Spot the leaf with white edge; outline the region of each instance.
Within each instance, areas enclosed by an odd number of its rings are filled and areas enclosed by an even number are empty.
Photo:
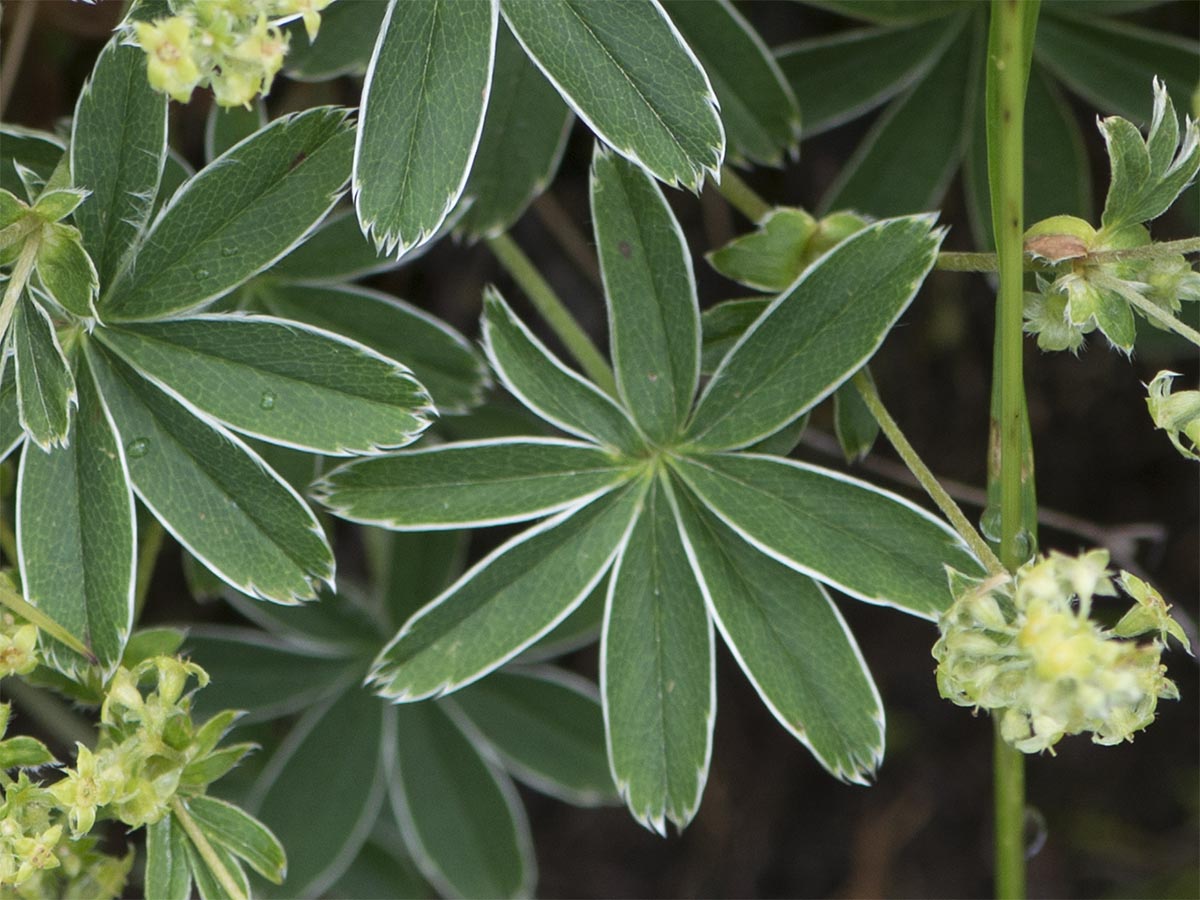
[[[212,302],[275,262],[300,243],[333,206],[346,183],[351,161],[353,133],[342,108],[321,107],[282,117],[226,152],[187,181],[157,216],[130,266],[108,285],[98,306],[105,321],[132,321],[173,316]]]
[[[692,49],[710,79],[717,98],[727,137],[728,154],[732,161],[780,166],[786,155],[794,157],[798,151],[801,117],[795,96],[762,38],[728,0],[663,0],[665,9]]]
[[[1110,117],[1098,123],[1109,154],[1112,175],[1102,219],[1105,230],[1114,231],[1125,225],[1134,225],[1149,221],[1163,214],[1193,180],[1200,169],[1200,125],[1189,118],[1181,139],[1174,106],[1163,84],[1156,79],[1154,85],[1154,109],[1148,137],[1144,140],[1135,125],[1121,117]]]
[[[146,831],[145,896],[163,900],[187,900],[191,897],[192,879],[188,850],[189,840],[173,813],[148,826]]]
[[[611,349],[619,394],[633,417],[651,440],[660,443],[672,442],[690,410],[699,379],[700,323],[691,259],[684,236],[659,187],[639,167],[608,153],[597,143],[592,165],[591,206],[609,317]]]
[[[506,770],[531,787],[577,805],[594,805],[615,801],[616,795],[605,753],[604,721],[596,685],[565,671],[550,667],[498,671],[442,702],[461,711],[471,727],[502,757]]]
[[[205,125],[204,142],[205,160],[210,162],[256,132],[267,124],[268,119],[265,105],[261,96],[251,102],[250,106],[224,107],[214,103],[210,108]]]
[[[354,165],[353,192],[361,228],[386,253],[400,255],[430,239],[439,229],[463,191],[480,139],[491,85],[500,0],[390,0],[364,84]]]
[[[846,382],[834,394],[834,430],[847,462],[854,462],[864,459],[870,452],[879,434],[879,425],[855,385]],[[871,377],[867,369],[867,378]]]
[[[194,843],[189,840],[187,844],[187,852],[195,884],[201,900],[235,900],[235,895],[227,889],[224,882],[210,867],[208,862],[195,847]],[[242,897],[250,897],[250,881],[241,865],[231,852],[220,846],[212,846],[212,855],[240,892]]]
[[[463,413],[482,402],[484,391],[490,384],[485,362],[472,344],[442,321],[412,305],[383,293],[356,286],[328,286],[288,284],[272,286],[262,294],[262,304],[270,312],[283,318],[299,321],[362,344],[409,367],[428,392],[440,413]]]
[[[81,405],[73,417],[66,445],[46,452],[29,445],[23,455],[18,485],[17,526],[22,578],[27,599],[90,647],[106,674],[114,672],[132,628],[136,555],[134,505],[122,447],[85,361],[80,362],[77,381]],[[88,664],[76,654],[45,638],[46,661],[65,674],[80,673]]]
[[[65,310],[78,317],[95,317],[94,303],[99,287],[99,277],[93,262],[81,244],[79,231],[69,226],[55,224],[44,227],[37,247],[36,266],[38,279],[46,294]]]
[[[495,525],[543,517],[589,501],[631,478],[637,472],[594,445],[550,438],[500,439],[446,444],[378,458],[351,462],[330,471],[310,489],[310,494],[340,518],[396,529],[415,531]]]
[[[402,447],[417,439],[428,426],[434,414],[430,397],[405,366],[333,333],[271,316],[213,315],[100,329],[97,337],[143,375],[231,428],[266,441],[329,455],[374,453]]]
[[[393,747],[397,740],[394,712],[365,690],[353,687],[308,711],[293,727],[262,771],[248,797],[247,809],[269,827],[289,853],[288,877],[283,897],[320,896],[352,863],[378,818],[385,799]]]
[[[822,585],[758,552],[708,512],[685,489],[679,492],[678,516],[692,553],[690,559],[716,624],[743,671],[776,719],[811,750],[822,766],[841,780],[864,784],[882,762],[884,747],[884,713],[881,699],[852,634]]]
[[[419,869],[446,896],[507,898],[530,895],[537,876],[529,827],[520,800],[509,778],[482,758],[479,751],[451,720],[440,704],[419,704],[394,710],[398,721],[397,759],[390,786],[391,805]]]
[[[640,482],[600,498],[585,506],[569,510],[514,537],[487,556],[407,622],[377,657],[369,680],[379,694],[399,703],[438,696],[471,683],[498,667],[551,630],[587,597],[625,542],[641,506],[644,487]]]
[[[170,534],[218,576],[242,592],[286,605],[315,597],[319,583],[332,583],[334,568],[332,552],[313,513],[300,497],[242,442],[217,425],[206,422],[138,375],[124,363],[89,343],[87,354],[103,397],[122,440],[135,492]]]
[[[708,775],[716,713],[715,654],[712,625],[673,514],[670,488],[660,475],[649,495],[645,507],[611,575],[601,648],[601,687],[610,764],[617,787],[635,820],[665,837],[667,819],[682,830],[696,813]]]
[[[36,445],[44,449],[63,444],[67,439],[72,407],[77,405],[76,387],[70,366],[61,347],[53,324],[45,310],[27,296],[17,299],[10,327],[19,420],[25,432]]]
[[[950,14],[961,8],[963,0],[809,0],[814,5],[849,17],[877,23],[892,24],[913,23]]]
[[[472,237],[491,237],[502,233],[517,221],[533,199],[545,189],[558,169],[573,118],[570,110],[517,43],[506,27],[498,30],[492,89],[479,149],[463,194],[463,202],[469,204],[456,229]]]
[[[186,801],[189,811],[199,827],[212,844],[222,847],[246,863],[260,875],[275,884],[281,884],[287,869],[287,862],[284,849],[274,834],[263,824],[238,807],[217,798],[200,795]]]
[[[301,245],[295,248],[269,270],[268,276],[309,283],[333,284],[355,280],[395,268],[398,264],[396,260],[380,254],[374,244],[362,234],[353,209],[342,209],[333,213],[322,222]],[[418,257],[419,252],[412,252],[405,258],[406,263]]]
[[[625,411],[591,383],[564,366],[529,330],[516,316],[498,292],[486,287],[484,295],[483,341],[485,352],[505,388],[525,406],[551,424],[571,434],[599,442],[627,454],[635,453],[644,446],[644,440]]]
[[[961,31],[961,21],[954,17],[943,17],[909,27],[852,29],[775,48],[775,53],[780,67],[799,99],[803,114],[803,135],[805,139],[853,120],[891,99],[922,79],[941,56],[948,43]]]
[[[774,433],[834,391],[873,355],[894,323],[907,308],[935,262],[945,231],[934,228],[931,216],[914,216],[876,222],[841,242],[810,267],[755,320],[719,366],[700,399],[685,436],[693,445],[706,449],[726,449],[746,446]]]
[[[160,183],[167,149],[167,97],[148,85],[145,54],[139,47],[125,44],[119,34],[104,47],[75,107],[70,149],[72,183],[93,191],[90,199],[75,213],[75,220],[104,285],[114,280],[125,258],[144,233]]]
[[[945,577],[945,566],[973,575],[983,571],[960,538],[944,523],[902,498],[836,472],[780,458],[741,453],[672,460],[679,475],[717,517],[758,549],[788,566],[866,602],[893,607],[932,620],[948,607],[952,599]]]
[[[40,740],[24,735],[17,735],[0,741],[0,771],[6,771],[17,768],[32,768],[58,764],[58,760]]]
[[[701,65],[657,2],[650,0],[610,0],[601,4],[571,0],[503,0],[502,12],[513,33],[529,55],[565,99],[601,139],[620,154],[667,184],[698,191],[706,175],[717,176],[725,151],[725,134],[717,109],[717,98]]]
[[[328,896],[363,898],[373,897],[406,898],[423,898],[435,896],[436,891],[426,883],[405,851],[402,839],[398,833],[391,834],[395,829],[381,829],[377,827],[376,831],[361,849],[351,865],[328,891]]]
[[[0,365],[0,462],[17,448],[24,436],[24,430],[21,424],[18,406],[15,375],[12,367]],[[4,357],[4,342],[0,341],[0,358]]]

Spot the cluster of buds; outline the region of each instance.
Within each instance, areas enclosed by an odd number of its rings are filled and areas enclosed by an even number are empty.
[[[255,96],[268,94],[274,78],[282,66],[289,43],[280,26],[301,17],[310,41],[316,37],[320,24],[320,12],[334,0],[171,0],[172,17],[146,22],[132,22],[133,39],[147,54],[148,80],[153,87],[180,102],[187,102],[196,87],[211,87],[217,103],[223,106],[248,106]]]
[[[979,581],[951,572],[955,601],[938,623],[942,634],[932,650],[938,662],[937,681],[940,694],[958,705],[988,710],[999,716],[1002,737],[1026,754],[1050,749],[1065,735],[1089,732],[1095,743],[1109,745],[1129,740],[1153,721],[1159,699],[1178,699],[1178,690],[1167,677],[1160,658],[1169,634],[1187,646],[1186,636],[1158,592],[1125,571],[1117,579],[1136,604],[1109,630],[1090,618],[1093,597],[1117,595],[1106,551],[1094,550],[1075,557],[1055,553],[1029,562],[1013,576],[1002,575]],[[1154,637],[1143,643],[1130,638],[1152,633]]]

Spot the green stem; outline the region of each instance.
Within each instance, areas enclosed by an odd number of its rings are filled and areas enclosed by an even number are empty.
[[[1120,279],[1110,277],[1102,273],[1092,273],[1088,279],[1093,284],[1114,291],[1145,315],[1190,341],[1200,347],[1200,332],[1182,322],[1143,296]]]
[[[1200,236],[1178,240],[1154,243],[1135,248],[1099,251],[1087,255],[1086,263],[1100,265],[1122,261],[1145,260],[1200,252]],[[998,272],[998,257],[995,253],[945,251],[938,254],[936,268],[943,271],[968,272]],[[1026,257],[1023,264],[1025,271],[1053,271],[1055,266]]]
[[[19,299],[25,288],[33,272],[40,240],[36,237],[30,236],[25,240],[5,288],[3,296],[0,300],[0,340],[5,335]]]
[[[615,379],[608,363],[587,334],[578,324],[570,312],[518,245],[506,233],[485,240],[501,264],[523,290],[548,324],[582,368],[585,374],[600,388],[613,396],[616,392]]]
[[[1024,563],[1021,536],[1023,526],[1022,436],[1024,401],[1023,370],[1024,221],[1023,124],[1026,87],[1039,4],[1034,0],[992,0],[987,73],[988,155],[999,285],[996,326],[999,334],[1000,524],[1000,558],[1011,572]],[[1026,890],[1024,843],[1024,757],[1001,738],[996,718],[994,752],[995,891],[999,898],[1024,898]]]
[[[880,427],[908,469],[991,574],[999,574],[1005,571],[1003,566],[984,539],[971,523],[914,449],[884,405],[873,381],[863,368],[854,377],[852,382]]]
[[[47,732],[53,735],[68,747],[78,743],[90,748],[94,747],[97,737],[95,728],[80,716],[67,704],[48,691],[31,686],[16,678],[10,678],[4,682],[4,688],[23,713],[33,719]]]
[[[93,665],[99,664],[97,658],[83,643],[47,614],[28,602],[21,594],[17,592],[7,576],[0,575],[0,604],[48,634],[88,660]]]
[[[727,166],[722,168],[718,189],[728,202],[748,219],[757,224],[762,221],[773,208],[755,192],[731,169]]]
[[[170,802],[175,816],[211,872],[221,885],[231,900],[247,900],[246,895],[227,869],[179,797],[175,795]]]

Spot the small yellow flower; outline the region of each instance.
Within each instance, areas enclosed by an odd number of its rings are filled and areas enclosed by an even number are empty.
[[[174,16],[154,23],[134,22],[134,30],[138,43],[147,54],[148,79],[152,87],[168,94],[178,102],[187,102],[202,76],[195,60],[192,42],[192,23],[182,16]]]
[[[0,632],[0,676],[29,674],[36,667],[38,662],[35,650],[38,633],[37,628],[29,623],[18,627],[10,633]]]

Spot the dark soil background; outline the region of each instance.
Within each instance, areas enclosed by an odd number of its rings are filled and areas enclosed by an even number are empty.
[[[841,605],[875,674],[888,714],[888,755],[873,788],[847,787],[834,781],[777,725],[725,652],[719,659],[719,714],[711,775],[700,813],[685,834],[662,840],[640,829],[622,809],[578,810],[526,791],[541,872],[538,894],[553,897],[980,897],[990,895],[990,722],[938,699],[929,650],[936,635],[929,623],[843,599]],[[1093,340],[1081,356],[1043,355],[1028,341],[1026,375],[1037,462],[1044,550],[1110,546],[1119,565],[1136,565],[1193,624],[1197,617],[1200,483],[1196,465],[1182,460],[1148,418],[1142,385],[1163,367],[1183,372],[1182,386],[1196,384],[1197,355],[1186,346],[1161,340],[1127,360]],[[1184,699],[1161,706],[1159,721],[1132,744],[1103,749],[1077,737],[1028,762],[1029,799],[1043,825],[1031,839],[1042,845],[1029,867],[1033,897],[1200,897],[1200,784],[1197,664],[1176,649],[1166,659]],[[872,365],[885,401],[935,472],[978,489],[985,481],[993,293],[981,276],[938,273],[930,281]],[[118,10],[111,1],[96,6],[38,0],[37,21],[6,120],[47,129],[67,115]],[[482,287],[495,280],[526,314],[522,298],[485,249],[444,242],[414,264],[373,280],[375,285],[430,309],[474,337]],[[800,160],[785,170],[752,172],[746,178],[772,202],[812,207],[870,122],[867,118],[804,143]],[[600,292],[559,250],[543,202],[518,225],[513,234],[594,333],[603,334]],[[716,196],[671,195],[694,250],[703,304],[737,295],[737,288],[708,270],[701,253],[749,227]],[[791,3],[752,3],[741,7],[771,45],[848,27],[847,20]],[[592,137],[578,125],[553,192],[554,204],[587,234],[586,179]],[[224,616],[221,607],[198,608],[185,596],[175,548],[167,548],[147,610],[155,621]],[[280,79],[268,103],[273,113],[329,101],[355,105],[359,84],[350,78],[327,85],[298,85]],[[207,97],[199,95],[187,108],[172,104],[173,140],[184,155],[199,164]],[[1170,3],[1134,16],[1139,24],[1197,35],[1197,3]],[[922,501],[884,446],[853,471]],[[797,457],[840,467],[826,411],[817,414]],[[974,250],[957,183],[944,201],[942,219],[954,226],[947,246]],[[1108,174],[1092,112],[1074,100],[1099,180]],[[1154,229],[1158,239],[1186,236],[1183,219],[1167,216]],[[569,664],[594,676],[594,650],[578,653]]]

